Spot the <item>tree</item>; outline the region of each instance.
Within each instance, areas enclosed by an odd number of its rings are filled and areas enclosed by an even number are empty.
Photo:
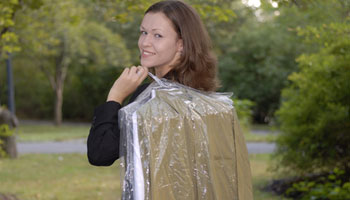
[[[1,157],[5,157],[7,156],[11,158],[17,158],[18,154],[17,152],[16,139],[14,135],[13,134],[13,130],[10,130],[18,126],[18,121],[15,115],[13,114],[8,110],[6,108],[0,107],[0,159]]]
[[[62,118],[62,113],[61,109],[62,105],[62,98],[64,83],[69,65],[71,61],[71,57],[75,50],[72,45],[73,39],[72,35],[76,35],[78,29],[81,24],[80,17],[82,14],[81,6],[76,8],[74,3],[66,1],[54,2],[56,1],[47,1],[40,9],[30,12],[23,12],[22,17],[19,17],[18,21],[23,25],[20,34],[22,34],[21,40],[27,45],[26,50],[31,57],[38,60],[38,65],[42,71],[44,71],[50,81],[52,87],[55,92],[55,124],[60,125]]]
[[[18,31],[26,56],[30,58],[32,62],[36,63],[40,69],[45,73],[50,82],[51,86],[55,93],[55,97],[54,116],[56,125],[60,125],[62,120],[62,110],[64,83],[70,66],[77,65],[103,65],[107,63],[116,67],[122,63],[127,65],[129,57],[122,41],[120,37],[103,26],[96,23],[85,20],[87,15],[85,8],[80,4],[72,0],[57,1],[59,0],[48,0],[38,10],[27,12],[23,11],[22,15],[18,17]]]
[[[311,24],[316,26],[335,21],[341,18],[341,5],[332,0],[319,2],[313,1],[309,4],[307,9],[304,5],[302,8],[293,5],[274,7],[268,1],[262,1],[262,5],[258,8],[242,8],[240,12],[236,12],[239,23],[231,36],[227,36],[223,41],[227,44],[221,49],[225,49],[219,59],[220,69],[220,75],[223,82],[223,91],[233,91],[238,98],[246,98],[255,102],[254,113],[255,122],[262,123],[269,123],[274,117],[274,113],[280,107],[281,94],[281,90],[290,84],[287,78],[291,73],[298,70],[295,59],[304,52],[310,52],[314,50],[313,46],[302,43],[302,38],[298,36],[297,30],[308,26]]]
[[[232,35],[228,41],[224,40],[227,44],[224,52],[220,57],[220,76],[222,80],[223,87],[222,91],[233,91],[238,98],[248,99],[255,102],[254,111],[254,122],[265,123],[270,122],[275,110],[279,107],[280,97],[280,92],[288,83],[287,76],[298,68],[294,59],[300,52],[303,46],[299,44],[299,40],[294,29],[299,20],[301,22],[301,14],[296,12],[289,12],[278,8],[274,8],[269,4],[263,4],[257,11],[252,8],[241,8],[247,12],[238,13],[238,17],[242,23],[236,27],[236,31]],[[288,24],[283,20],[288,19]],[[279,15],[274,14],[278,11]],[[260,14],[257,16],[258,10]]]

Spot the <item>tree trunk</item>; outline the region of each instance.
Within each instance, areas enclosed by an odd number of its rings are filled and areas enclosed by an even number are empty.
[[[63,83],[56,83],[55,96],[55,104],[54,117],[55,125],[60,126],[62,122],[62,113],[63,95]]]
[[[55,125],[59,126],[62,122],[62,113],[63,95],[64,83],[66,76],[68,67],[68,63],[66,53],[66,35],[64,35],[63,40],[61,44],[62,47],[60,55],[56,58],[56,62],[55,77],[54,81],[55,81],[54,87],[55,93],[55,111],[54,113]]]
[[[55,89],[54,87],[55,93],[55,108],[54,117],[55,125],[59,126],[62,122],[62,111],[63,97],[64,83],[66,76],[68,65],[62,64],[58,64],[60,65],[56,66],[55,83]]]
[[[15,135],[11,135],[9,136],[1,136],[0,138],[3,142],[4,143],[0,145],[1,147],[10,158],[17,158],[18,155],[17,150],[16,139]],[[8,110],[4,108],[0,107],[0,125],[5,124],[7,124],[10,129],[12,129],[18,126],[18,121],[17,117]]]
[[[55,79],[55,88],[54,86],[55,94],[55,108],[54,117],[55,125],[59,126],[62,122],[62,111],[63,97],[64,83],[66,76],[68,65],[64,63],[61,61],[59,65],[56,66]]]
[[[69,62],[67,58],[66,41],[66,35],[64,35],[63,40],[62,38],[60,53],[54,58],[55,62],[55,69],[53,74],[50,69],[49,71],[44,65],[39,65],[40,69],[44,72],[48,79],[49,79],[51,86],[55,93],[54,115],[54,124],[59,127],[62,123],[62,112],[63,98],[64,82],[66,77],[69,64]]]
[[[4,137],[0,137],[0,139],[5,143],[1,145],[4,150],[9,158],[17,158],[18,156],[16,141],[16,138],[13,134],[12,136]]]

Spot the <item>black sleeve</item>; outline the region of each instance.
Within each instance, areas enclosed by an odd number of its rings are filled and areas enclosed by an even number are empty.
[[[87,142],[87,153],[90,164],[98,166],[108,166],[114,163],[114,162],[119,156],[119,141],[120,137],[118,123],[118,112],[121,106],[118,102],[110,101],[98,106],[95,110],[92,125],[90,131]]]
[[[118,102],[110,101],[98,106],[95,110],[92,125],[90,131],[87,142],[87,154],[90,164],[98,166],[108,166],[113,164],[115,160],[119,159],[119,154],[120,132],[118,122],[118,112],[122,107]],[[137,89],[130,98],[129,103],[133,102],[136,98],[149,84],[143,84],[137,88]]]

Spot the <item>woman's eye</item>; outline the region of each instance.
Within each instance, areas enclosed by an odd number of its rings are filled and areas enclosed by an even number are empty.
[[[145,31],[141,31],[139,32],[143,35],[147,35],[147,32]]]
[[[159,34],[155,34],[156,39],[157,38],[161,38],[163,36]]]

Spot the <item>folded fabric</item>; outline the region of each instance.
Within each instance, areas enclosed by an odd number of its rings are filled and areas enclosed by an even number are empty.
[[[180,84],[163,79],[157,79],[133,102],[119,111],[119,121],[121,132],[121,156],[123,156],[122,199],[184,200],[199,199],[227,199],[248,200],[252,199],[251,175],[248,155],[243,135],[239,127],[237,116],[228,94],[216,93],[208,93],[196,90]]]

